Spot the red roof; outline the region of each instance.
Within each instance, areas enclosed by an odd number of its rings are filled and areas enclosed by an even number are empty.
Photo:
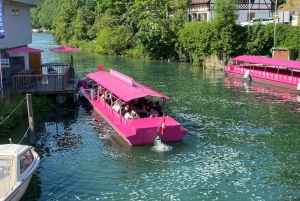
[[[275,66],[286,67],[297,69],[300,69],[300,62],[298,61],[291,60],[287,60],[271,58],[267,57],[260,56],[242,55],[244,56],[239,56],[233,59],[233,60],[257,64],[263,64]]]
[[[23,47],[16,48],[8,50],[5,52],[12,53],[25,52],[29,53],[27,52],[44,52],[44,50],[37,49],[28,47],[27,46],[23,46]]]

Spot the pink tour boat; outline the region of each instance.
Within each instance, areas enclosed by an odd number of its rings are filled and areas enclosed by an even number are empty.
[[[238,76],[243,77],[246,79],[253,79],[263,82],[293,89],[300,90],[300,61],[278,59],[265,57],[261,56],[257,56],[243,55],[244,56],[239,56],[233,59],[237,63],[233,65],[229,65],[225,67],[225,71],[230,75]]]
[[[79,89],[81,93],[90,103],[93,107],[95,111],[101,115],[114,129],[120,136],[132,146],[139,145],[155,144],[163,142],[166,143],[170,142],[181,141],[187,133],[189,131],[182,126],[175,120],[171,117],[165,114],[158,115],[154,117],[150,117],[146,116],[142,118],[127,119],[121,114],[121,110],[117,110],[113,109],[111,104],[101,98],[101,95],[105,89],[110,93],[110,100],[117,100],[120,104],[125,104],[146,99],[149,100],[162,98],[163,104],[167,100],[169,100],[169,97],[141,84],[136,82],[132,78],[117,71],[111,69],[107,72],[103,71],[103,66],[98,66],[98,72],[93,72],[86,75],[87,79],[79,82]]]

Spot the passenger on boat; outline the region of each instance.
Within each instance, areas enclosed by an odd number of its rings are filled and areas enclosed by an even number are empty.
[[[139,118],[140,118],[137,112],[138,111],[132,110],[132,115],[134,119]]]
[[[150,109],[150,119],[152,117],[156,117],[160,116],[159,112],[155,110],[156,109],[152,106]]]
[[[104,89],[104,92],[102,94],[100,99],[102,100],[106,100],[107,99],[108,91],[107,89]]]
[[[160,105],[158,101],[157,100],[154,104],[154,109],[159,112],[160,116],[162,116],[162,110]]]
[[[138,113],[141,118],[146,117],[147,117],[148,111],[147,111],[145,103],[142,103],[141,107],[138,111]]]
[[[101,97],[105,90],[103,87],[99,86],[98,87],[97,95],[100,97]]]
[[[150,109],[153,105],[153,102],[152,101],[148,101],[147,104],[149,108],[149,111]]]
[[[111,101],[112,95],[106,88],[105,90],[100,99],[100,100],[104,100],[105,101],[109,104],[111,104]]]
[[[131,111],[130,107],[124,116],[125,119],[130,120],[128,119],[133,119],[134,118],[132,114],[132,109]]]
[[[119,111],[121,108],[121,102],[120,104],[119,100],[115,100],[117,101],[114,101],[114,103],[112,107],[115,111],[119,112]]]
[[[127,112],[129,108],[129,105],[126,104],[127,105],[123,104],[125,105],[122,105],[121,111],[121,115],[124,116],[125,116],[125,115]]]

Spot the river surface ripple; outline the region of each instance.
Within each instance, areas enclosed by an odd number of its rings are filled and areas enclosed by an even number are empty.
[[[165,94],[172,98],[163,108],[166,113],[173,117],[189,130],[182,142],[170,143],[162,147],[144,146],[131,147],[121,140],[113,129],[91,109],[90,105],[84,99],[80,100],[78,107],[68,108],[58,108],[52,112],[35,115],[35,122],[37,141],[36,149],[41,158],[40,166],[34,175],[22,200],[189,200],[300,200],[300,153],[299,149],[300,111],[299,103],[262,93],[248,87],[237,87],[225,82],[225,72],[204,70],[200,67],[195,67],[190,64],[157,62],[129,58],[106,56],[84,52],[73,53],[76,74],[83,77],[86,72],[96,71],[98,65],[102,64],[107,69],[112,68],[133,77],[137,81]],[[51,34],[33,34],[33,47],[46,50],[42,55],[43,62],[60,61],[69,57],[72,53],[55,53],[48,50],[56,45]],[[24,131],[12,134],[13,141],[18,143],[26,129],[27,125],[24,121]],[[6,137],[0,140],[2,144],[7,141]],[[289,95],[297,96],[296,92]],[[22,143],[29,143],[27,139]],[[236,81],[243,83],[241,79]]]

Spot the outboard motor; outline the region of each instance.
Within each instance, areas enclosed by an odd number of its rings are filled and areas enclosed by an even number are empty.
[[[154,146],[158,146],[162,144],[162,136],[161,135],[157,135],[155,136],[154,136],[153,140],[153,144]]]

